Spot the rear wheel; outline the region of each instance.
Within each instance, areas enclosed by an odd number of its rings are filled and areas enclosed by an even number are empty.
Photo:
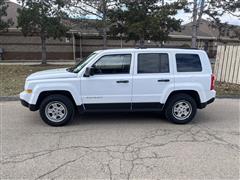
[[[191,121],[194,117],[196,113],[197,109],[196,101],[189,95],[185,94],[178,94],[171,96],[166,105],[165,111],[165,115],[168,120],[174,123],[181,124],[185,124]]]
[[[46,97],[42,102],[40,106],[40,114],[43,121],[49,125],[54,126],[61,126],[67,124],[74,116],[74,105],[71,100],[67,97],[62,95],[57,95],[59,94],[55,95],[51,95]]]

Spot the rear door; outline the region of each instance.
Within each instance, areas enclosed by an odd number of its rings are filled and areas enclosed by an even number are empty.
[[[154,109],[161,109],[162,107],[164,97],[168,91],[174,89],[174,76],[172,72],[173,70],[172,64],[170,61],[171,57],[169,53],[165,52],[145,52],[143,53],[137,53],[136,55],[135,68],[133,78],[133,86],[132,107],[134,110],[141,109],[145,109],[145,110],[149,109],[153,110]]]

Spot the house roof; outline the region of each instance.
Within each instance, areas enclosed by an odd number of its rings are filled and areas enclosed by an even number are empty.
[[[198,32],[198,36],[209,37],[216,37],[217,32],[212,29],[214,28],[209,27],[207,22],[204,20],[203,19],[200,23]],[[187,24],[182,26],[182,27],[180,32],[176,31],[175,31],[170,34],[175,35],[181,35],[185,36],[187,35],[191,35],[192,31],[192,27],[193,23],[191,22]]]
[[[84,35],[99,35],[100,31],[100,30],[97,29],[95,25],[96,25],[97,21],[93,19],[79,19],[81,20],[73,19],[67,19],[69,20],[64,20],[64,23],[68,26],[70,27],[70,32],[76,32],[80,33]]]
[[[201,38],[217,39],[219,35],[219,30],[215,27],[214,26],[211,22],[204,19],[203,18],[200,22],[199,28],[198,31],[198,37]],[[180,32],[175,31],[170,33],[170,34],[174,36],[174,35],[181,36],[189,36],[191,37],[192,32],[192,28],[193,24],[191,21],[190,23],[183,25]],[[224,30],[223,28],[223,32],[221,34],[221,38],[225,39],[232,38],[237,38],[235,32],[231,29],[232,27],[236,28],[240,28],[239,26],[235,26],[229,25],[226,24]]]

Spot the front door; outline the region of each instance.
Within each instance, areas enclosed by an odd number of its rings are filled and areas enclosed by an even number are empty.
[[[114,110],[118,109],[119,110],[130,110],[131,106],[132,79],[132,72],[131,67],[133,55],[131,54],[112,54],[110,55],[105,55],[100,58],[94,63],[92,67],[94,70],[94,75],[87,77],[82,77],[81,84],[81,90],[83,103],[86,110],[97,110],[101,109]]]

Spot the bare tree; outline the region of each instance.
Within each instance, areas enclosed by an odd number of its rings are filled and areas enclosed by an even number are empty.
[[[193,22],[192,29],[192,48],[196,48],[197,34],[197,14],[198,10],[197,5],[197,0],[194,0],[193,9],[193,20],[192,24]]]
[[[217,24],[218,24],[221,22],[219,18],[225,14],[229,14],[233,16],[240,17],[239,13],[236,13],[239,11],[240,7],[240,5],[239,0],[223,0],[225,1],[219,0],[194,0],[193,3],[193,7],[192,11],[193,17],[192,15],[193,20],[192,35],[192,47],[195,48],[197,47],[197,37],[198,33],[199,25],[201,21],[202,17],[203,14],[207,15],[211,20]],[[191,12],[188,8],[187,11],[187,12]]]
[[[97,21],[97,23],[95,23],[95,27],[101,31],[103,38],[103,48],[106,48],[107,46],[107,41],[108,13],[109,9],[115,4],[116,4],[116,0],[72,0],[68,2],[68,7],[75,15],[79,16],[94,16]]]
[[[192,48],[196,48],[197,46],[197,38],[199,25],[201,20],[204,8],[204,6],[205,0],[201,0],[201,4],[199,8],[198,5],[198,1],[196,0],[194,0],[193,9],[193,19],[192,34]]]

